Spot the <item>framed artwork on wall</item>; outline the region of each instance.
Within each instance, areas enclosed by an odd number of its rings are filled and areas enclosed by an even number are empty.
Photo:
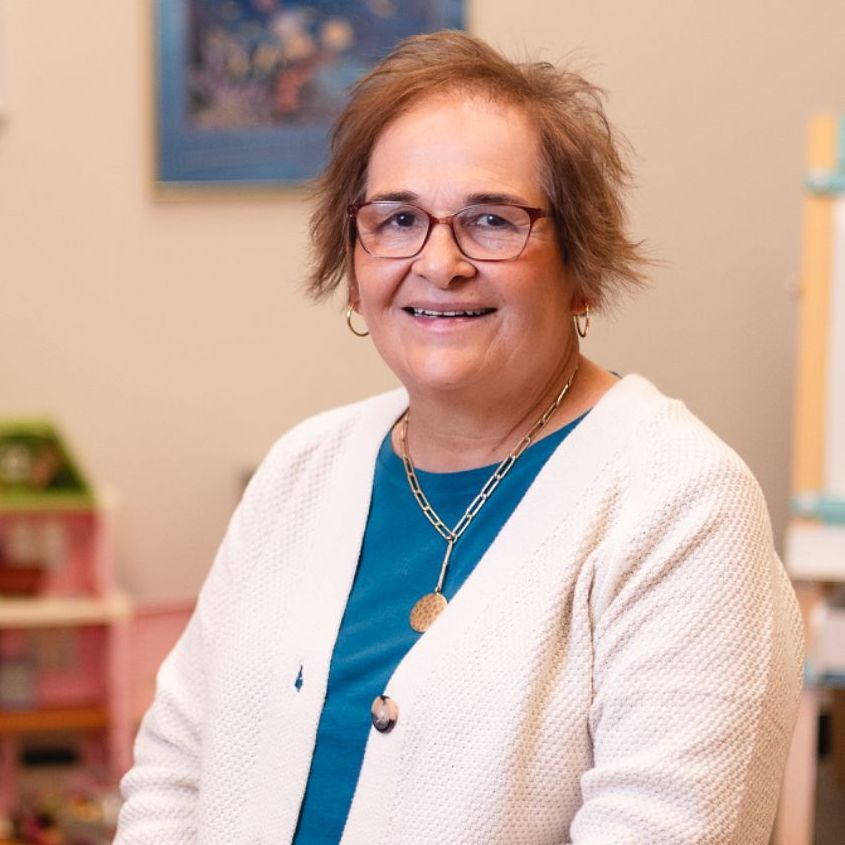
[[[157,181],[163,185],[293,185],[310,179],[320,171],[327,157],[329,128],[344,104],[347,89],[402,38],[416,33],[464,27],[464,0],[309,0],[156,0],[156,55]]]

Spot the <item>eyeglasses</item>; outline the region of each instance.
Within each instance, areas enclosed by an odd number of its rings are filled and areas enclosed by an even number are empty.
[[[469,259],[491,261],[513,260],[519,257],[525,248],[536,220],[550,215],[545,210],[509,204],[477,204],[468,206],[449,216],[437,218],[413,203],[393,201],[374,201],[353,204],[348,207],[348,215],[354,222],[358,239],[366,252],[375,257],[384,258],[411,258],[421,253],[435,224],[446,224],[450,226],[455,241],[462,254]]]

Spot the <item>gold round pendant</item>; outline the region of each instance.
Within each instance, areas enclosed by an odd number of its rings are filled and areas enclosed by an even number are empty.
[[[415,604],[410,613],[410,624],[413,629],[421,633],[426,631],[447,606],[447,601],[441,593],[433,592],[422,596]]]

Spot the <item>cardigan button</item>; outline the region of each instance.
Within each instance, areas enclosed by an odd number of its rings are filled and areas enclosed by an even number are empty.
[[[397,704],[389,697],[385,695],[379,695],[374,700],[371,707],[371,713],[373,726],[379,731],[385,733],[391,731],[398,719],[399,712]]]

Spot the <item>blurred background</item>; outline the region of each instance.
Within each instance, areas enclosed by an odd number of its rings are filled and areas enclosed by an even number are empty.
[[[139,604],[192,602],[212,559],[245,478],[279,435],[308,415],[394,386],[396,381],[367,343],[355,340],[345,327],[340,299],[315,306],[302,294],[308,259],[308,188],[166,188],[156,184],[155,39],[152,2],[0,0],[0,418],[47,416],[56,422],[91,481],[112,491],[116,582]],[[845,5],[839,0],[745,0],[607,2],[469,0],[466,27],[511,56],[572,61],[608,92],[608,114],[631,142],[637,187],[630,197],[632,230],[664,264],[654,271],[650,290],[594,321],[584,352],[612,370],[645,374],[666,393],[679,397],[745,459],[764,488],[779,545],[788,520],[797,316],[808,121],[817,112],[845,113]]]

